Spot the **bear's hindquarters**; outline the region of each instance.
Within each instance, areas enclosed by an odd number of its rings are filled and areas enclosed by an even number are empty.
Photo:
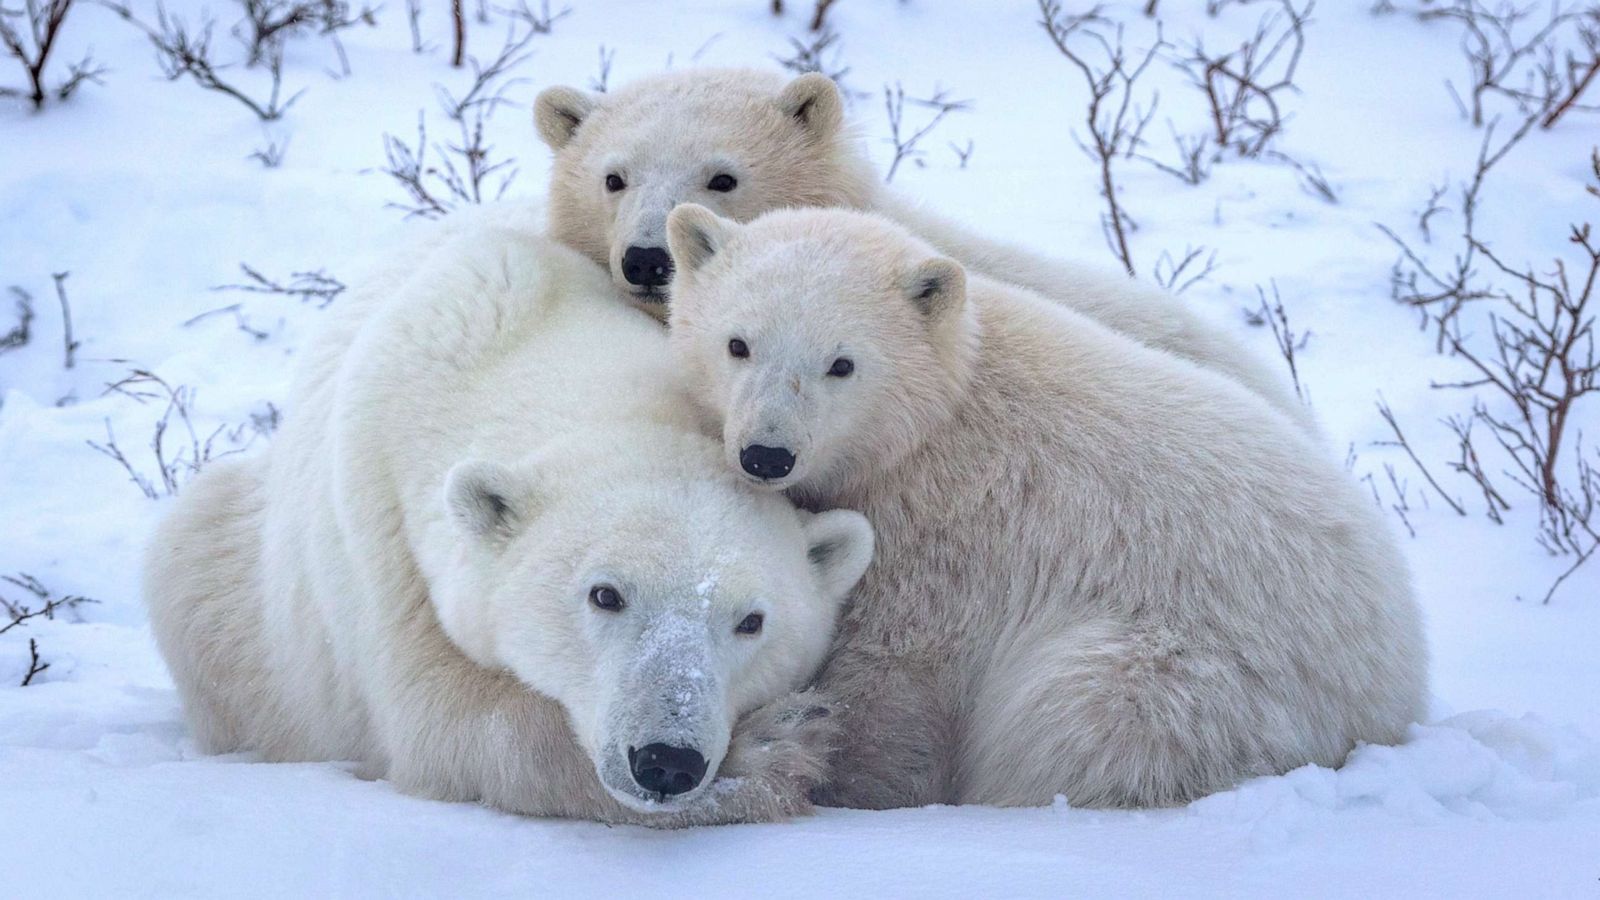
[[[1101,621],[1010,649],[987,672],[975,695],[958,777],[959,802],[1003,806],[1046,805],[1058,794],[1079,807],[1156,807],[1182,804],[1254,776],[1277,773],[1307,763],[1336,766],[1352,746],[1340,723],[1313,724],[1238,652],[1165,630]]]
[[[260,528],[264,511],[264,460],[216,461],[184,488],[174,507],[159,524],[147,548],[144,569],[144,594],[157,644],[179,690],[189,723],[202,750],[215,753],[249,748],[253,744],[250,723],[260,717],[262,704],[272,702],[261,631]]]

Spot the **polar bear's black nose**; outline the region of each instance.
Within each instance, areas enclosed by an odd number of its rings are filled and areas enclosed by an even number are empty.
[[[635,782],[647,791],[665,796],[672,796],[688,792],[698,786],[706,772],[707,762],[699,752],[689,748],[675,747],[661,743],[653,743],[639,749],[629,748],[629,762]]]
[[[786,448],[775,448],[752,444],[744,448],[740,454],[740,463],[745,472],[757,478],[768,480],[784,477],[792,471],[796,461],[795,455]]]
[[[669,283],[673,270],[673,262],[668,252],[663,248],[630,246],[625,252],[622,262],[623,273],[627,282],[634,285],[645,287],[659,287]]]

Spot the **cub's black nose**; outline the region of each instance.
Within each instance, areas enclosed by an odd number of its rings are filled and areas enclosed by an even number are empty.
[[[796,461],[796,456],[786,448],[775,448],[752,444],[741,450],[740,463],[745,472],[755,477],[768,480],[784,477],[792,471]]]
[[[663,248],[630,246],[625,252],[622,262],[623,275],[628,283],[643,287],[659,287],[669,283],[673,270],[673,264],[669,253]]]
[[[670,746],[662,743],[653,743],[638,749],[630,748],[628,755],[633,778],[638,785],[648,791],[666,796],[682,794],[694,789],[704,777],[708,764],[701,754],[693,749]]]

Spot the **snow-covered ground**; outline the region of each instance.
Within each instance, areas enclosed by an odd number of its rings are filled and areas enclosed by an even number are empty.
[[[527,819],[403,796],[338,764],[274,765],[196,755],[144,619],[137,576],[142,539],[169,501],[147,499],[116,463],[87,445],[112,433],[133,466],[164,492],[148,443],[167,404],[106,389],[138,368],[193,391],[193,428],[220,451],[250,440],[250,422],[283,405],[288,368],[322,311],[286,296],[212,291],[239,282],[241,261],[274,278],[316,269],[345,280],[415,226],[385,204],[403,197],[384,173],[383,132],[412,139],[419,109],[442,135],[434,83],[461,92],[469,76],[448,66],[446,4],[430,1],[421,24],[433,52],[412,54],[403,3],[385,4],[375,26],[345,33],[349,77],[326,42],[309,36],[290,43],[284,81],[305,93],[269,133],[233,99],[163,79],[143,35],[101,6],[75,8],[61,43],[62,64],[91,46],[106,80],[39,114],[0,98],[0,290],[16,284],[35,298],[32,343],[0,355],[0,574],[30,573],[51,591],[100,601],[0,634],[0,893],[6,896],[437,894],[670,895],[1314,895],[1595,896],[1600,882],[1600,563],[1579,570],[1546,606],[1537,600],[1567,564],[1534,544],[1533,506],[1518,495],[1504,525],[1447,510],[1388,437],[1374,404],[1382,393],[1425,459],[1447,478],[1455,443],[1438,418],[1470,409],[1470,396],[1429,388],[1464,374],[1388,295],[1394,250],[1373,223],[1386,222],[1420,243],[1412,223],[1436,181],[1469,177],[1482,133],[1460,118],[1443,84],[1465,74],[1456,28],[1330,0],[1317,9],[1281,150],[1322,167],[1340,191],[1336,206],[1310,196],[1285,164],[1228,161],[1198,188],[1134,162],[1119,165],[1120,198],[1138,222],[1132,253],[1145,274],[1161,253],[1200,244],[1217,251],[1217,272],[1184,295],[1196,309],[1273,355],[1272,335],[1244,321],[1258,285],[1276,282],[1295,330],[1312,332],[1297,364],[1338,459],[1354,448],[1353,478],[1373,473],[1386,505],[1396,502],[1383,464],[1407,483],[1413,538],[1396,516],[1392,525],[1412,561],[1434,656],[1435,713],[1401,748],[1360,747],[1340,771],[1307,769],[1247,784],[1182,809],[1141,812],[944,808],[876,813],[830,810],[796,823],[671,833]],[[992,233],[1072,257],[1110,263],[1099,229],[1096,171],[1072,142],[1082,118],[1083,83],[1047,41],[1033,2],[846,0],[829,14],[864,137],[887,167],[885,83],[922,97],[941,86],[972,105],[942,121],[894,179],[905,190]],[[775,19],[764,0],[567,0],[572,11],[536,39],[489,131],[497,157],[517,158],[510,199],[542,192],[548,154],[534,136],[526,104],[546,84],[590,84],[609,57],[611,81],[691,63],[774,67],[804,30],[810,4]],[[1490,178],[1479,228],[1504,259],[1547,267],[1573,222],[1600,221],[1600,202],[1582,190],[1600,119],[1575,114],[1517,146]],[[1227,46],[1254,27],[1259,5],[1207,19],[1200,0],[1164,0],[1168,38]],[[1152,152],[1164,152],[1164,117],[1203,128],[1197,93],[1161,63],[1162,112],[1151,126]],[[65,369],[54,273],[67,271],[77,365]],[[216,52],[236,59],[235,4],[213,0]],[[492,57],[506,25],[470,23],[469,50]],[[1136,2],[1108,6],[1136,45],[1150,36]],[[283,165],[269,170],[248,155],[288,138]],[[1435,253],[1447,253],[1459,220],[1436,218]],[[31,637],[48,667],[25,688]],[[1575,424],[1600,434],[1600,406],[1591,401]],[[10,294],[0,298],[0,334],[13,325]],[[29,600],[18,586],[0,581],[0,598]],[[194,23],[202,7],[176,1],[171,7]],[[173,418],[167,453],[188,442]],[[0,84],[17,85],[21,71],[4,63]],[[255,91],[261,73],[229,70]],[[907,106],[908,125],[921,126],[929,113]]]

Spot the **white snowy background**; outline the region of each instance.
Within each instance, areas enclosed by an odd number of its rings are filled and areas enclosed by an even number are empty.
[[[0,896],[243,895],[860,896],[1281,895],[1600,896],[1600,561],[1581,567],[1541,602],[1573,560],[1538,545],[1538,504],[1485,458],[1512,507],[1496,525],[1472,483],[1449,467],[1458,449],[1442,418],[1501,401],[1490,392],[1431,387],[1472,377],[1460,359],[1439,353],[1418,312],[1390,297],[1395,248],[1380,223],[1443,264],[1461,249],[1460,183],[1471,178],[1485,131],[1462,116],[1445,83],[1471,84],[1459,21],[1418,19],[1415,4],[1330,0],[1317,4],[1275,149],[1326,174],[1338,202],[1315,197],[1285,161],[1226,157],[1195,187],[1134,159],[1114,165],[1136,269],[1147,278],[1163,253],[1215,252],[1215,271],[1183,293],[1187,304],[1276,360],[1273,333],[1245,318],[1275,282],[1294,334],[1310,334],[1295,356],[1300,380],[1329,434],[1327,454],[1370,483],[1412,565],[1432,644],[1434,711],[1402,747],[1359,747],[1340,771],[1306,768],[1167,811],[939,808],[881,813],[829,810],[793,823],[668,833],[526,818],[409,798],[340,764],[276,765],[196,753],[147,626],[137,579],[142,541],[171,501],[150,443],[160,420],[180,492],[196,450],[261,452],[297,352],[324,314],[315,299],[215,289],[247,282],[241,262],[279,282],[315,270],[345,282],[417,225],[388,204],[406,199],[385,168],[385,132],[414,145],[419,110],[434,142],[455,143],[434,86],[461,94],[472,72],[451,67],[448,4],[425,0],[416,54],[403,0],[386,0],[375,21],[339,32],[349,75],[330,40],[308,29],[284,41],[283,98],[304,90],[279,121],[264,124],[237,99],[163,76],[147,36],[108,8],[79,0],[64,26],[46,80],[57,83],[86,52],[106,71],[65,102],[0,98],[0,335],[19,322],[13,285],[33,298],[30,341],[0,353],[0,576],[0,598],[39,607],[25,575],[54,598],[92,598],[0,633]],[[1099,168],[1081,152],[1086,85],[1048,39],[1034,1],[844,0],[829,10],[825,70],[842,75],[862,137],[885,170],[895,154],[883,90],[971,101],[938,122],[895,173],[896,186],[990,234],[1096,264],[1114,264],[1100,230]],[[791,0],[780,17],[765,0],[557,0],[553,27],[531,39],[485,129],[493,161],[514,159],[508,202],[542,193],[549,154],[536,140],[527,105],[548,84],[592,85],[695,64],[775,67],[809,41],[812,5]],[[1590,156],[1600,138],[1600,116],[1575,109],[1548,130],[1535,127],[1488,175],[1476,232],[1508,264],[1546,274],[1563,257],[1577,278],[1588,266],[1567,241],[1570,225],[1600,220]],[[1142,109],[1161,90],[1145,153],[1171,161],[1170,132],[1205,133],[1205,99],[1169,61],[1200,37],[1210,49],[1237,46],[1277,4],[1160,0],[1167,50],[1135,88]],[[252,97],[266,96],[267,71],[244,66],[238,2],[172,0],[167,11],[195,28],[209,15],[220,75]],[[468,0],[467,53],[493,59],[517,19],[494,7],[483,22]],[[1135,54],[1155,38],[1142,0],[1105,6]],[[1400,448],[1376,408],[1381,396],[1462,516],[1450,508]],[[108,389],[138,369],[181,391],[188,425],[155,383]],[[1568,428],[1600,435],[1600,398],[1578,401]],[[76,349],[69,370],[54,273],[63,273]],[[1426,243],[1416,221],[1437,184],[1450,186]],[[157,500],[101,451],[109,432]],[[1500,139],[1520,120],[1514,102],[1490,96]],[[904,132],[929,124],[933,111],[907,102]],[[3,59],[0,87],[23,87],[21,66]],[[285,149],[276,168],[251,156],[271,144]],[[156,6],[141,0],[132,15],[154,25]]]

